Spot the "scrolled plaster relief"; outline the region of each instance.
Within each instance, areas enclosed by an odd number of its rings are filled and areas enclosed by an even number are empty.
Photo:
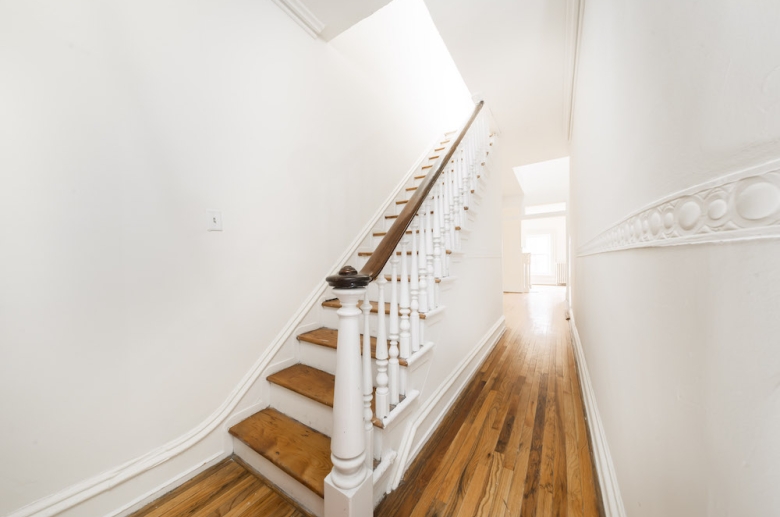
[[[765,238],[780,237],[780,159],[754,168],[724,176],[708,183],[701,184],[658,201],[636,212],[600,234],[578,249],[578,255],[583,256],[626,249]]]

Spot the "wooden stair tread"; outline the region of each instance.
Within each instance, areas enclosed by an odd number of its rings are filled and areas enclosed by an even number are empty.
[[[385,218],[388,219],[394,219],[398,217],[397,213],[396,215],[386,215]]]
[[[296,364],[268,377],[268,381],[295,392],[310,399],[332,408],[334,400],[335,376],[321,370],[302,364]],[[372,420],[375,426],[383,428],[383,422],[373,415]],[[375,414],[375,396],[373,396],[371,406],[372,414]]]
[[[399,205],[408,203],[409,200],[398,200],[400,201],[396,201],[396,205]]]
[[[281,386],[320,403],[333,407],[334,389],[334,376],[321,370],[302,364],[297,364],[290,367],[270,375],[267,380],[272,383]]]
[[[229,432],[248,446],[318,495],[324,498],[324,479],[332,469],[330,454],[330,438],[271,408],[267,408],[232,427]]]
[[[429,156],[429,160],[435,160],[441,157],[439,156],[441,155],[435,155],[430,157]]]
[[[441,151],[445,149],[445,147],[440,147],[433,150],[436,152],[437,152]]]
[[[322,304],[323,307],[338,309],[341,308],[340,301],[336,298],[324,301]],[[375,314],[378,313],[378,302],[374,301],[370,301],[372,307],[371,312]],[[390,314],[390,303],[386,301],[385,306],[385,314]],[[425,319],[425,314],[420,314],[420,319]],[[358,305],[358,309],[362,305],[362,301]],[[373,337],[372,340],[376,340]],[[335,342],[333,347],[335,348]],[[372,343],[372,347],[374,346]]]
[[[419,188],[416,186],[406,188],[406,189],[407,192],[412,191],[414,191],[418,189]]]
[[[336,349],[338,340],[338,330],[324,327],[296,336],[298,340],[325,347]],[[371,352],[372,358],[376,359],[376,338],[371,336]],[[403,366],[408,366],[407,360],[399,357],[399,364]],[[361,355],[362,353],[362,344],[363,334],[361,334]],[[336,300],[330,300],[327,302],[338,302],[337,298]],[[424,314],[420,314],[421,319],[423,319]],[[324,307],[327,301],[323,303]],[[333,307],[333,305],[328,306]]]
[[[413,178],[416,179],[414,180],[423,179],[427,176],[425,175],[418,175]]]
[[[425,165],[427,166],[423,166],[422,169],[423,170],[429,169],[433,167],[433,165]],[[422,177],[424,177],[423,175]]]

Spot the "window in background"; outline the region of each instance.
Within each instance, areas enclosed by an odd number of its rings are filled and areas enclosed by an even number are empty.
[[[550,233],[545,234],[541,234],[527,235],[525,239],[525,252],[531,253],[531,274],[537,276],[553,275],[552,266],[552,237]]]

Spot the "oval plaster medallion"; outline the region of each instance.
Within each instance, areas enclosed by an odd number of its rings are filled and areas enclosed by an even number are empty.
[[[671,229],[674,223],[674,214],[671,212],[666,212],[664,215],[663,222],[666,229]]]
[[[652,233],[655,235],[660,231],[662,223],[661,215],[657,212],[653,212],[653,213],[650,217],[650,225]]]
[[[718,220],[725,216],[728,210],[728,206],[725,200],[721,199],[716,199],[709,204],[707,215],[712,220]]]
[[[679,207],[678,214],[678,220],[680,227],[686,230],[690,230],[695,227],[702,213],[700,205],[695,200],[688,200]]]
[[[740,216],[748,220],[757,220],[762,219],[771,215],[777,210],[780,205],[780,192],[774,184],[762,181],[750,184],[737,193],[735,203],[736,209]]]

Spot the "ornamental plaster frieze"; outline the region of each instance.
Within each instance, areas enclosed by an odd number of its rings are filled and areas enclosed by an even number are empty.
[[[603,232],[580,248],[577,255],[582,256],[636,248],[733,241],[780,237],[780,159],[762,165],[727,175],[666,197],[632,214]]]

